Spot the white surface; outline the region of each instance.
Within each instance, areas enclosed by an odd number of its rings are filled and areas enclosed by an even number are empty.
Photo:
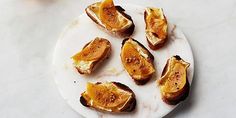
[[[172,25],[169,26],[169,39],[166,45],[160,49],[155,51],[151,50],[148,46],[147,41],[145,37],[145,30],[144,13],[145,7],[135,5],[125,4],[121,5],[132,18],[135,25],[135,29],[132,37],[144,45],[153,54],[154,58],[154,64],[156,71],[152,78],[149,82],[144,85],[140,86],[135,84],[135,83],[124,69],[120,58],[121,46],[122,40],[125,38],[116,37],[105,32],[84,13],[80,16],[72,21],[66,28],[61,35],[57,42],[54,54],[53,69],[53,73],[55,81],[63,97],[68,103],[71,107],[83,116],[90,118],[100,117],[105,118],[120,118],[127,117],[131,118],[158,117],[162,117],[168,113],[176,107],[174,106],[165,104],[161,99],[159,87],[158,89],[156,81],[159,78],[165,65],[167,60],[174,55],[178,55],[186,61],[190,63],[190,67],[188,69],[188,78],[191,84],[194,70],[194,64],[192,52],[187,40],[181,30],[176,27]],[[130,87],[134,91],[137,101],[137,105],[134,112],[125,114],[114,114],[98,112],[98,111],[84,107],[79,101],[82,92],[86,91],[86,86],[87,82],[105,82],[108,81],[114,81],[122,83]],[[112,48],[112,52],[110,57],[101,66],[101,67],[96,68],[100,71],[97,71],[88,76],[80,75],[73,65],[71,57],[83,48],[85,44],[86,44],[96,37],[102,37],[107,39],[111,42]]]
[[[81,13],[86,6],[95,1],[87,0],[0,0],[0,50],[1,54],[0,63],[0,88],[0,110],[1,118],[76,118],[81,117],[69,107],[59,94],[53,79],[50,68],[52,57],[52,53],[59,35],[63,28],[67,24]],[[189,41],[193,50],[195,59],[195,74],[189,98],[166,117],[192,118],[205,117],[226,118],[235,117],[236,96],[235,92],[236,86],[235,87],[236,80],[233,74],[236,73],[235,65],[236,55],[236,37],[235,33],[236,21],[236,0],[155,0],[155,2],[144,0],[125,0],[130,3],[139,4],[146,6],[159,6],[163,7],[167,16],[171,18],[171,22],[175,23],[183,30]]]

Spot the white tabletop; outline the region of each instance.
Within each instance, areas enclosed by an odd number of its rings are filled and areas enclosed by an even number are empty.
[[[1,118],[77,118],[81,116],[70,108],[62,98],[59,93],[52,77],[51,66],[52,56],[57,39],[60,33],[67,24],[83,12],[85,7],[96,0],[0,0],[0,50],[1,54],[0,63],[0,110]],[[235,65],[236,55],[236,29],[236,1],[234,0],[157,0],[148,1],[144,0],[125,0],[129,3],[137,4],[145,6],[154,6],[163,7],[169,21],[178,25],[183,31],[187,37],[192,47],[195,61],[195,73],[189,98],[183,103],[178,106],[174,111],[167,115],[167,117],[177,117],[181,118],[198,117],[235,117],[236,96],[235,92],[236,86],[235,87],[236,80],[233,74],[236,73]],[[116,0],[116,2],[121,2],[121,0]]]

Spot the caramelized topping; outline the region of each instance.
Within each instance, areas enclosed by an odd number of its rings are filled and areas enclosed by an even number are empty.
[[[146,76],[155,71],[155,70],[151,62],[149,62],[147,51],[142,48],[142,47],[137,44],[139,43],[132,41],[134,40],[129,39],[123,46],[122,49],[121,56],[123,64],[127,71],[131,76],[134,75]]]
[[[102,39],[101,39],[97,37],[97,38],[88,44],[88,46],[86,46],[83,50],[72,57],[74,61],[75,60],[91,61],[101,58],[103,56],[103,52],[108,48],[106,47],[111,45],[110,44],[108,40]]]
[[[146,31],[151,32],[157,37],[161,39],[165,39],[167,36],[167,22],[163,13],[163,10],[158,8],[147,8],[146,13],[147,11],[146,24]]]
[[[122,19],[124,20],[120,21],[118,12],[117,11],[115,6],[114,5],[113,0],[103,0],[100,6],[99,11],[99,16],[103,24],[105,24],[107,29],[110,30],[116,28],[114,29],[119,29],[126,24],[127,24],[128,20],[127,22],[127,19]]]
[[[187,81],[187,68],[188,68],[190,64],[186,62],[181,59],[179,59],[175,57],[170,57],[172,58],[168,60],[167,69],[164,75],[162,76],[160,81],[161,89],[163,92],[172,93],[177,92],[182,89],[185,85]]]
[[[101,109],[111,110],[113,111],[116,109],[121,109],[124,104],[131,98],[132,93],[130,93],[121,89],[120,89],[115,85],[112,83],[108,83],[108,82],[106,83],[101,83],[97,84],[89,83],[87,85],[87,91],[81,95],[84,96],[88,96],[84,98],[86,98],[89,99],[90,103],[92,106],[96,106],[100,108]]]

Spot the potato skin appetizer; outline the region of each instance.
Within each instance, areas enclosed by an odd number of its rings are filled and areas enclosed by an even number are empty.
[[[96,37],[95,39],[88,43],[83,47],[82,51],[81,51],[73,56],[72,59],[73,59],[75,68],[77,69],[80,74],[91,74],[97,66],[107,58],[110,56],[111,50],[111,45],[109,41],[107,39]]]
[[[147,41],[148,43],[150,48],[154,50],[161,48],[166,42],[168,38],[168,27],[166,18],[162,9],[160,8],[146,8],[144,14],[144,18],[146,26],[145,30]]]
[[[121,83],[117,82],[108,82],[104,83],[98,82],[94,84],[92,83],[87,83],[87,90],[81,94],[80,101],[83,106],[94,108],[94,109],[104,111],[117,113],[124,112],[130,112],[134,110],[136,106],[136,100],[134,92],[127,86]]]
[[[138,41],[131,38],[127,38],[123,40],[121,50],[121,55],[120,53],[122,63],[124,67],[128,73],[136,83],[136,84],[141,85],[142,85],[148,82],[152,76],[154,74],[155,70],[153,62],[154,60],[154,56],[140,43]]]
[[[190,64],[186,62],[177,55],[175,56],[174,56],[169,59],[168,58],[167,64],[166,64],[162,73],[161,79],[158,82],[160,88],[163,101],[170,105],[175,105],[182,101],[186,99],[189,93],[190,86],[187,77],[187,68],[188,68]]]
[[[135,26],[132,19],[129,15],[125,13],[125,11],[122,7],[114,5],[113,0],[104,0],[100,2],[98,2],[88,6],[85,10],[88,16],[97,24],[108,31],[109,32],[118,36],[120,36],[124,37],[129,36],[133,33]]]

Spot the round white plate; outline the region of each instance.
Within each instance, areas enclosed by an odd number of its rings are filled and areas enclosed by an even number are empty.
[[[140,42],[153,54],[155,58],[154,62],[157,73],[153,77],[147,84],[139,86],[135,84],[135,83],[123,68],[120,58],[121,44],[123,38],[113,36],[103,30],[97,25],[84,13],[77,18],[65,29],[57,43],[55,50],[53,62],[54,78],[57,85],[61,94],[71,107],[80,114],[85,117],[94,118],[98,117],[109,118],[128,117],[141,118],[158,117],[162,117],[168,113],[176,107],[174,106],[168,105],[162,101],[159,89],[157,85],[156,80],[159,78],[168,58],[174,55],[178,55],[186,61],[191,64],[188,70],[188,78],[191,84],[194,70],[194,62],[191,49],[189,44],[186,38],[182,32],[174,25],[169,25],[169,38],[167,44],[162,48],[158,50],[154,51],[149,48],[145,36],[145,31],[144,15],[143,13],[145,8],[139,6],[133,5],[121,5],[126,11],[126,13],[130,15],[134,21],[135,25],[135,30],[132,37]],[[137,105],[135,111],[130,113],[118,114],[109,113],[101,112],[85,107],[80,103],[79,99],[82,92],[86,90],[86,82],[104,82],[106,81],[115,81],[120,82],[130,87],[134,92],[136,96],[137,101]],[[96,71],[91,75],[87,76],[79,74],[73,66],[71,58],[75,54],[81,50],[84,45],[96,37],[102,37],[107,39],[111,42],[112,46],[112,50],[111,57],[98,67]]]

